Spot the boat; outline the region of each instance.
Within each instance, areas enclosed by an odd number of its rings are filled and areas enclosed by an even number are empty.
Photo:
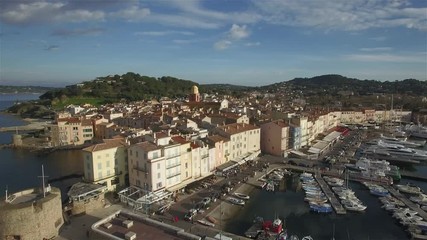
[[[263,230],[266,231],[270,232],[274,234],[278,234],[282,233],[283,229],[283,223],[281,219],[277,218],[273,220],[274,221],[268,220],[263,222],[262,227]]]
[[[411,196],[409,199],[414,202],[422,205],[427,205],[427,195],[422,193],[417,196]]]
[[[370,188],[370,193],[373,195],[382,197],[391,195],[389,194],[388,190],[380,186],[375,186]]]
[[[250,198],[251,197],[247,195],[242,193],[235,192],[234,195],[235,196],[241,199],[245,200],[249,200]]]
[[[243,206],[245,205],[245,201],[243,201],[243,200],[231,197],[227,198],[227,201],[231,202],[230,203],[238,205]]]
[[[301,239],[304,240],[312,240],[314,239],[310,236],[305,236]]]
[[[216,227],[214,226],[216,225],[208,221],[202,220],[198,220],[196,221],[203,225],[212,227]]]
[[[411,194],[419,194],[421,193],[421,189],[420,188],[416,186],[412,186],[408,184],[404,185],[396,185],[396,188],[401,192]]]
[[[346,202],[346,204],[343,204],[344,208],[349,211],[363,212],[367,207],[368,206],[363,205],[353,201],[349,201],[351,202]]]
[[[333,210],[330,204],[325,203],[321,204],[316,204],[310,203],[310,210],[311,210],[318,213],[331,213]]]

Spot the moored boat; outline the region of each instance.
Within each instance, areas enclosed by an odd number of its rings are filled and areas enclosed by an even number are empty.
[[[251,197],[247,195],[242,193],[235,192],[234,195],[235,196],[241,199],[245,200],[249,200],[250,198]]]

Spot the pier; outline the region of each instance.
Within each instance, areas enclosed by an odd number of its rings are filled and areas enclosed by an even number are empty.
[[[422,217],[423,219],[427,220],[427,213],[423,210],[415,203],[414,203],[407,198],[407,197],[402,194],[397,190],[391,186],[385,185],[382,186],[387,189],[392,195],[403,202],[408,207],[413,210],[418,212],[418,215]]]
[[[27,125],[17,126],[4,127],[0,127],[0,132],[6,132],[23,131],[34,131],[43,130],[45,127],[45,123],[41,122],[34,122]]]
[[[427,181],[427,176],[420,174],[416,174],[418,173],[402,170],[400,170],[400,173],[402,177],[418,180]]]
[[[315,176],[315,178],[321,187],[323,191],[327,197],[332,206],[337,214],[346,214],[346,211],[327,184],[321,176],[320,173],[316,173]]]

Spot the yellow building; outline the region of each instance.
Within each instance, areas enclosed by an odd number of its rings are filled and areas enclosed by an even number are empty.
[[[105,139],[103,143],[93,145],[83,149],[84,167],[84,177],[86,182],[105,185],[108,191],[112,191],[124,187],[128,173],[127,152],[127,145],[123,139]]]

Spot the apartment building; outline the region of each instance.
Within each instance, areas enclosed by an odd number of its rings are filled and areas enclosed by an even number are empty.
[[[289,133],[290,131],[289,124],[283,120],[277,120],[261,125],[261,152],[266,153],[276,156],[287,156],[287,151],[289,148],[289,140],[290,136]]]
[[[84,178],[86,182],[105,185],[108,191],[112,191],[120,189],[126,186],[128,175],[128,164],[127,145],[124,139],[105,139],[103,143],[93,145],[82,150],[84,162]]]
[[[91,142],[94,136],[92,123],[90,119],[85,119],[73,118],[61,118],[57,119],[56,123],[49,125],[48,128],[50,130],[51,142],[51,146],[80,145],[89,142]]]
[[[221,126],[220,126],[213,130],[217,134],[229,139],[228,145],[226,150],[227,154],[225,154],[227,161],[232,160],[237,160],[247,155],[255,152],[260,151],[260,128],[254,125],[243,123],[235,123]]]
[[[136,186],[143,189],[153,192],[165,188],[166,176],[165,177],[166,166],[162,152],[162,148],[156,144],[150,141],[147,141],[139,143],[133,145],[128,148],[128,161],[129,181],[130,185]]]

